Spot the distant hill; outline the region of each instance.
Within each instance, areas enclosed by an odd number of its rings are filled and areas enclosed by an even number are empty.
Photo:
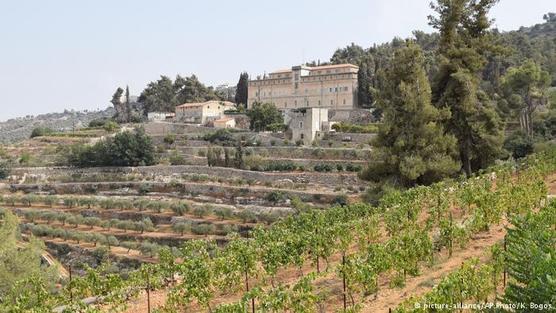
[[[106,110],[98,111],[65,111],[61,113],[50,113],[33,116],[29,116],[11,119],[6,121],[0,122],[0,143],[14,143],[28,138],[35,127],[46,127],[56,131],[62,131],[87,127],[90,121],[101,118],[109,118],[113,116],[115,112],[113,108],[107,108]]]

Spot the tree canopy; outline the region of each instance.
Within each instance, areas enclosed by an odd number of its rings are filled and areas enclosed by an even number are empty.
[[[283,118],[282,113],[278,110],[274,104],[268,103],[254,103],[252,107],[246,113],[250,120],[250,129],[257,131],[275,131],[283,128]]]
[[[124,131],[117,134],[113,137],[109,137],[100,141],[93,145],[78,145],[71,147],[67,156],[69,164],[80,167],[111,166],[146,166],[155,164],[156,160],[155,149],[151,139],[145,132],[143,128],[139,128],[133,131]]]
[[[158,111],[163,112],[174,112],[176,106],[184,103],[193,102],[201,102],[209,100],[227,100],[219,98],[212,87],[207,87],[199,81],[195,74],[188,77],[184,77],[177,75],[174,81],[170,78],[166,76],[161,76],[160,80],[150,82],[140,95],[138,101],[143,104],[146,113]]]
[[[442,122],[450,116],[448,110],[435,108],[431,103],[431,89],[424,68],[425,61],[421,49],[411,41],[406,47],[398,50],[394,54],[393,61],[386,72],[385,85],[380,94],[380,107],[383,111],[383,120],[375,143],[376,149],[367,169],[362,172],[362,177],[378,184],[388,184],[403,188],[412,186],[416,184],[429,184],[454,174],[461,168],[457,156],[456,137],[445,134]]]
[[[237,84],[235,98],[235,103],[238,105],[242,105],[246,107],[247,106],[248,96],[248,82],[249,78],[248,73],[244,72],[240,74],[239,80]]]

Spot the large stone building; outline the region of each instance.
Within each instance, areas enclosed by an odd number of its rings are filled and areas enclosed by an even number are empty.
[[[233,102],[212,100],[213,101],[209,101],[198,103],[188,103],[180,105],[176,107],[176,111],[175,120],[179,122],[202,124],[221,118],[226,110],[233,110],[235,107]]]
[[[351,64],[338,64],[313,67],[305,66],[295,66],[287,70],[276,71],[255,80],[248,81],[248,108],[256,102],[263,102],[273,103],[278,109],[317,108],[342,109],[354,109],[357,105],[357,79],[358,67]]]

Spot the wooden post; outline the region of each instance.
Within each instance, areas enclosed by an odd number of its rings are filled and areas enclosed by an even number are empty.
[[[346,287],[345,262],[345,254],[343,254],[342,257],[342,265],[344,266],[343,279],[343,303],[344,313],[347,309],[347,300]]]
[[[249,292],[250,288],[249,290],[248,272],[246,270],[245,273],[245,280],[246,288],[246,292]],[[251,300],[252,313],[255,313],[255,300],[253,297]]]
[[[72,268],[70,264],[69,269],[69,286],[70,298],[70,302],[73,303],[73,299],[72,276]]]
[[[150,293],[150,285],[149,272],[147,269],[147,284],[146,288],[147,296],[147,312],[150,313],[151,313]]]
[[[506,287],[506,278],[507,280],[506,275],[507,277],[506,265],[504,264],[503,281],[503,286]],[[507,244],[506,237],[504,237],[504,251],[505,255],[507,251]]]

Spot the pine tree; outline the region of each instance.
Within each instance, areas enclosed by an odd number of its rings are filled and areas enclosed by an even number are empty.
[[[490,165],[502,152],[503,132],[503,126],[490,98],[480,89],[481,75],[487,61],[487,57],[495,53],[497,47],[492,45],[492,35],[488,30],[491,24],[487,16],[488,11],[498,0],[437,0],[436,4],[432,4],[433,9],[437,12],[438,17],[430,16],[430,24],[440,31],[439,53],[440,65],[433,88],[433,103],[439,108],[448,109],[452,115],[445,123],[446,129],[457,138],[460,157],[464,171],[469,176],[473,171]]]
[[[362,173],[362,177],[380,184],[389,184],[398,187],[410,187],[416,184],[427,184],[437,181],[458,171],[460,167],[457,157],[456,139],[451,135],[445,135],[442,122],[447,116],[445,110],[440,110],[431,105],[431,90],[424,67],[424,59],[421,49],[413,43],[408,43],[407,47],[397,50],[386,74],[384,87],[379,96],[379,106],[384,112],[383,122],[376,140],[376,150],[368,168]]]
[[[548,90],[551,80],[550,73],[544,70],[532,60],[528,60],[519,67],[510,67],[502,79],[502,86],[509,98],[516,99],[511,102],[519,113],[519,118],[521,129],[529,136],[533,135],[532,116],[538,106],[548,103]]]
[[[248,82],[249,78],[248,73],[244,72],[240,74],[240,76],[239,81],[238,81],[236,89],[235,101],[238,106],[240,105],[247,106],[248,96]]]

